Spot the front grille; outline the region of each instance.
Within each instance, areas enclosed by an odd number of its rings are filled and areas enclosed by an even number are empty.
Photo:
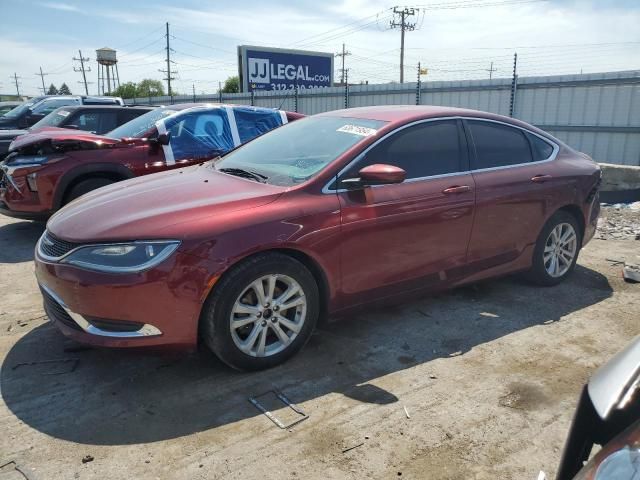
[[[59,239],[52,235],[46,230],[39,245],[40,252],[46,256],[56,258],[62,257],[81,244],[69,242]]]
[[[82,330],[78,324],[73,320],[62,306],[51,296],[45,290],[41,289],[45,311],[51,320],[60,322],[69,327],[79,331]]]

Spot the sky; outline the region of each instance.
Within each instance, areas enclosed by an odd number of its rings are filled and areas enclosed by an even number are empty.
[[[344,43],[350,55],[345,57],[350,82],[388,83],[399,80],[400,30],[390,28],[394,4],[381,0],[246,0],[242,2],[203,0],[127,0],[0,0],[0,94],[16,92],[13,75],[17,74],[21,95],[42,94],[41,67],[46,85],[66,82],[73,93],[83,93],[77,56],[89,57],[89,94],[97,94],[96,48],[106,47],[116,49],[121,83],[149,78],[162,79],[165,75],[157,70],[166,68],[165,21],[170,23],[171,69],[176,72],[173,88],[182,94],[216,92],[220,82],[237,73],[237,45],[258,45],[338,53]],[[512,76],[514,52],[518,53],[518,76],[525,76],[631,70],[640,70],[640,0],[419,0],[399,6],[415,7],[414,30],[406,32],[405,81],[415,81],[418,62],[429,71],[422,81],[479,79]],[[339,80],[340,57],[335,59],[335,77]]]

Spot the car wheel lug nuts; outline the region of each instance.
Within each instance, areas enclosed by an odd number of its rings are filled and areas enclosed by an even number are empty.
[[[267,325],[267,322],[265,321],[263,321],[261,325],[263,326],[263,327]]]

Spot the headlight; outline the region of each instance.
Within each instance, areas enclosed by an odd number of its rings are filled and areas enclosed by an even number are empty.
[[[91,245],[79,248],[60,261],[90,270],[111,273],[137,273],[155,267],[170,256],[178,247],[181,242],[173,240],[166,241],[145,241],[117,244]]]
[[[7,161],[7,166],[16,167],[33,166],[37,166],[45,164],[49,161],[49,157],[41,155],[37,155],[23,156],[19,155],[12,158]]]

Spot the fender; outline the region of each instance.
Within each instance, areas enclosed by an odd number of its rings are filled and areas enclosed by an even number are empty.
[[[109,173],[118,175],[124,179],[129,179],[135,177],[134,173],[126,167],[122,165],[113,163],[91,163],[76,167],[65,173],[56,186],[53,202],[53,209],[57,210],[61,208],[64,194],[70,184],[80,177],[90,174],[98,174]]]

